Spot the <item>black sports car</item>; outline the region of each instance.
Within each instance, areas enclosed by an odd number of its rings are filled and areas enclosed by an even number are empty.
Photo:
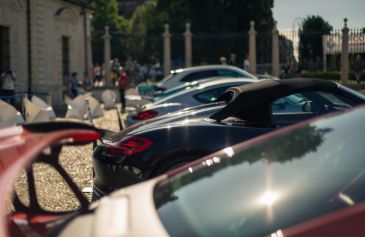
[[[223,148],[271,131],[277,128],[285,126],[332,111],[343,110],[365,102],[365,96],[334,82],[315,79],[291,79],[289,80],[267,80],[248,85],[228,89],[218,100],[215,104],[203,106],[200,110],[185,113],[173,122],[174,118],[168,116],[144,122],[103,138],[94,150],[93,158],[95,171],[94,184],[94,197],[97,198],[115,189],[148,179],[203,156]],[[194,119],[187,119],[193,113],[211,115],[206,117],[198,117]]]

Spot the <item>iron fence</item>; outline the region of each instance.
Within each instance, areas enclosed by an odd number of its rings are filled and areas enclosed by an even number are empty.
[[[296,76],[303,71],[313,72],[324,71],[341,71],[342,38],[342,30],[338,29],[332,31],[328,34],[323,34],[316,32],[302,32],[298,29],[280,31],[279,40],[279,61],[284,77]],[[237,54],[237,65],[243,67],[243,62],[248,53],[248,47],[249,36],[247,32],[218,33],[193,33],[192,40],[192,55],[193,65],[212,64],[217,64],[221,63],[220,58],[225,57],[228,64],[231,53]],[[116,57],[123,61],[130,57],[134,60],[151,65],[158,64],[163,66],[163,39],[162,34],[149,35],[129,34],[118,32],[111,32],[111,46],[112,50],[111,54],[112,58]],[[272,69],[272,31],[267,32],[258,32],[256,38],[256,47],[257,73],[270,73]],[[185,66],[185,41],[183,32],[179,33],[172,33],[170,41],[171,45],[171,63],[172,69]],[[351,29],[349,32],[349,65],[351,66],[357,54],[362,55],[365,59],[365,35],[363,31],[359,29]],[[93,52],[94,62],[103,62],[103,47],[104,43],[101,36],[93,41]]]
[[[336,29],[331,31],[330,34],[322,34],[315,32],[309,32],[304,35],[298,30],[293,30],[288,30],[281,32],[281,36],[289,41],[291,41],[293,46],[293,54],[296,60],[299,64],[302,70],[315,72],[316,71],[341,71],[342,36],[342,29]],[[350,66],[357,54],[365,56],[365,35],[361,29],[350,29],[349,34],[349,56]]]

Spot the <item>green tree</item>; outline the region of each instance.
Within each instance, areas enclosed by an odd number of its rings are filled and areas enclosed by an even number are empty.
[[[158,48],[152,44],[161,42],[155,39],[157,37],[161,38],[163,31],[163,23],[169,23],[172,35],[172,44],[174,49],[181,49],[183,46],[183,39],[181,35],[185,30],[185,24],[190,21],[195,41],[193,42],[195,62],[200,63],[204,61],[208,63],[217,62],[218,58],[224,54],[235,52],[241,57],[247,52],[247,49],[243,49],[244,41],[250,26],[249,22],[252,20],[256,22],[256,29],[259,31],[271,31],[273,23],[273,18],[272,14],[273,0],[198,0],[149,0],[147,4],[138,8],[130,22],[130,32],[137,34],[141,34],[149,38],[149,43],[144,45],[154,49]],[[179,58],[183,57],[183,51],[173,50],[173,59]],[[217,49],[213,53],[212,48]],[[150,55],[147,51],[144,55]]]
[[[301,28],[299,32],[300,42],[300,57],[301,63],[315,62],[318,63],[323,61],[323,51],[322,36],[328,34],[332,31],[333,27],[326,21],[320,16],[307,16],[304,20]]]
[[[158,0],[156,6],[156,10],[160,20],[164,20],[170,24],[176,31],[184,31],[186,22],[191,22],[195,32],[206,33],[229,32],[241,32],[249,30],[249,22],[252,20],[256,22],[256,26],[258,30],[270,30],[273,24],[272,10],[273,4],[273,0],[223,0],[198,0]]]
[[[156,12],[156,8],[157,0],[151,0],[144,4],[140,5],[136,10],[133,15],[129,22],[128,32],[124,34],[125,48],[126,52],[136,58],[143,62],[158,62],[161,57],[162,46],[162,42],[161,31],[160,29],[153,31],[155,25],[158,25],[161,29],[163,24],[164,20],[160,18],[164,15]]]
[[[102,37],[105,31],[105,26],[109,26],[110,31],[113,32],[126,31],[128,26],[128,22],[122,17],[118,13],[118,4],[117,0],[91,0],[91,6],[93,10],[92,27],[93,49],[93,57],[95,62],[103,62],[103,41]],[[120,39],[116,38],[112,38],[112,57],[120,57],[121,45]]]
[[[125,19],[118,14],[118,4],[117,0],[92,0],[91,2],[91,6],[94,11],[92,20],[93,32],[94,35],[102,35],[104,32],[104,28],[107,24],[108,25],[111,31],[118,31],[124,29],[126,29],[127,25],[127,23]]]

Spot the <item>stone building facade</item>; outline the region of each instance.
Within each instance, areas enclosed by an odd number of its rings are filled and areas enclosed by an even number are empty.
[[[16,90],[20,91],[37,93],[48,92],[52,94],[52,104],[63,104],[63,92],[66,86],[69,74],[73,72],[77,72],[79,81],[83,79],[85,73],[89,73],[92,62],[91,48],[90,21],[91,11],[88,7],[87,0],[0,0],[0,35],[1,39],[0,66],[2,72],[5,68],[9,67],[17,74]]]

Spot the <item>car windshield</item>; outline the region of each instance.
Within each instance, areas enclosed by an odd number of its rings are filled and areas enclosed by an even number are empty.
[[[156,101],[168,96],[175,94],[184,90],[186,90],[200,86],[199,85],[199,83],[195,81],[194,82],[188,83],[186,83],[180,86],[174,87],[163,92],[159,94],[154,95],[154,100]]]
[[[179,73],[174,72],[174,73],[171,74],[167,76],[161,80],[161,83],[167,83],[165,82],[169,81],[173,78],[179,74]]]
[[[230,147],[212,155],[196,166],[192,166],[182,173],[173,176],[159,183],[154,189],[154,199],[158,214],[163,224],[171,236],[266,236],[277,231],[350,206],[365,200],[365,151],[363,147],[363,136],[365,129],[362,125],[365,118],[365,110],[361,109],[337,115],[283,132],[270,139],[260,140],[253,145],[241,147]],[[344,139],[344,134],[352,134]]]

